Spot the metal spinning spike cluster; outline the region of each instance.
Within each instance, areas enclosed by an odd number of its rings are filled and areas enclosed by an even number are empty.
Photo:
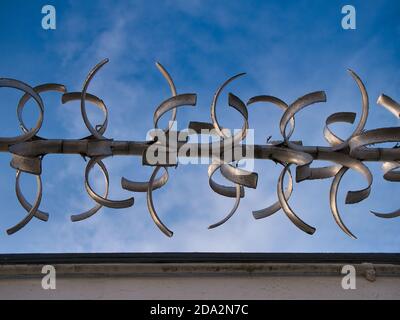
[[[168,180],[168,166],[176,166],[176,161],[150,164],[146,155],[147,149],[156,145],[167,154],[176,155],[183,144],[179,142],[175,145],[167,144],[154,138],[149,141],[117,141],[105,137],[108,121],[108,109],[100,98],[87,92],[91,81],[96,74],[109,60],[105,59],[94,67],[89,73],[85,81],[81,92],[67,92],[66,86],[59,84],[48,84],[32,87],[18,80],[4,78],[0,78],[0,87],[13,88],[24,92],[17,106],[17,114],[22,134],[15,137],[0,137],[0,151],[12,153],[11,167],[16,168],[16,196],[27,214],[19,223],[7,230],[7,234],[13,234],[25,226],[34,218],[47,221],[50,215],[39,209],[42,197],[41,165],[43,157],[48,154],[79,154],[90,159],[87,164],[85,172],[85,187],[89,196],[94,200],[95,204],[90,210],[70,216],[72,221],[80,221],[88,218],[97,213],[102,207],[115,208],[125,208],[133,206],[134,198],[119,200],[108,199],[109,187],[109,175],[103,159],[115,155],[125,155],[142,156],[143,164],[154,166],[154,170],[149,180],[145,182],[131,181],[125,178],[121,179],[122,188],[134,192],[146,192],[149,212],[154,222],[165,235],[172,236],[173,232],[162,222],[157,213],[153,201],[153,191],[164,186]],[[301,141],[291,141],[290,138],[295,129],[295,116],[300,110],[313,104],[327,101],[323,90],[304,95],[289,105],[275,96],[254,96],[246,104],[238,97],[229,92],[228,103],[243,117],[243,128],[237,133],[231,136],[218,122],[216,112],[217,103],[221,93],[228,84],[244,74],[238,74],[224,82],[215,94],[211,106],[211,123],[190,122],[188,128],[198,133],[203,129],[212,129],[217,138],[217,142],[203,143],[191,145],[199,150],[212,150],[216,144],[249,150],[255,159],[268,159],[280,164],[283,168],[277,183],[277,201],[265,209],[253,211],[254,218],[259,219],[270,216],[280,210],[300,229],[309,234],[313,234],[316,229],[305,222],[293,211],[288,202],[293,190],[293,180],[290,166],[296,165],[296,181],[333,178],[329,196],[332,215],[339,227],[350,237],[357,238],[346,226],[341,218],[337,203],[337,194],[340,183],[345,173],[350,169],[354,170],[362,174],[368,184],[362,190],[348,191],[346,199],[347,205],[359,202],[369,197],[373,178],[364,161],[382,162],[384,173],[383,178],[389,181],[400,181],[400,149],[396,147],[390,148],[376,148],[371,145],[388,142],[400,142],[400,127],[382,128],[365,131],[364,127],[368,118],[369,102],[366,88],[355,72],[348,70],[361,92],[362,102],[361,117],[353,133],[346,139],[339,138],[330,127],[333,123],[343,122],[353,124],[357,115],[352,112],[337,112],[327,118],[323,134],[330,146],[303,146]],[[91,135],[80,139],[45,139],[37,135],[43,123],[44,105],[41,92],[54,91],[61,93],[61,100],[63,104],[76,100],[80,101],[82,118]],[[256,172],[247,172],[234,165],[241,159],[235,158],[228,162],[219,154],[211,153],[212,161],[208,168],[209,184],[212,190],[222,196],[236,199],[231,211],[221,220],[213,224],[208,228],[214,228],[223,224],[231,218],[245,194],[245,187],[256,188],[258,176]],[[283,111],[279,126],[283,139],[262,145],[247,145],[243,143],[249,128],[248,117],[248,107],[257,103],[266,103],[275,105]],[[154,129],[158,130],[158,120],[170,110],[172,122],[176,119],[178,107],[196,105],[196,93],[178,94],[174,83],[171,77],[161,64],[157,63],[158,68],[168,83],[171,91],[171,97],[160,104],[154,112]],[[35,175],[37,182],[37,195],[33,204],[29,203],[21,192],[19,180],[22,172]],[[23,120],[22,113],[25,105],[32,98],[39,107],[39,118],[34,128],[28,129]],[[89,182],[89,173],[96,164],[102,172],[105,180],[105,192],[101,195],[95,192]],[[86,102],[94,103],[104,114],[104,122],[100,125],[92,125],[87,115]],[[400,114],[400,104],[382,93],[376,102],[399,118]],[[235,186],[222,185],[213,180],[213,174],[218,171]],[[400,217],[400,209],[389,213],[371,212],[378,217],[385,218]],[[334,164],[324,167],[311,167],[313,160],[327,160]],[[172,134],[172,126],[161,131],[166,134]],[[286,190],[284,186],[285,175],[288,180]],[[163,174],[158,177],[159,169],[163,169]]]

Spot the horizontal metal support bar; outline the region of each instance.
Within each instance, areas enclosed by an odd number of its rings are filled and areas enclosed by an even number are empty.
[[[50,139],[46,140],[38,140],[19,143],[18,144],[0,143],[0,152],[14,154],[27,157],[36,157],[51,154],[73,154],[82,155],[90,157],[94,155],[115,156],[143,156],[151,144],[151,142],[145,141],[126,141],[104,140],[99,141],[88,139],[82,139],[78,140],[70,139]],[[379,162],[392,161],[400,159],[400,149],[375,148],[368,150],[359,150],[351,153],[344,151],[333,151],[331,147],[311,146],[304,146],[301,151],[308,154],[315,160],[336,160],[336,154],[344,154],[356,160],[364,161]],[[255,159],[274,159],[274,155],[293,150],[287,146],[267,145],[252,145],[242,144],[239,146],[232,146],[232,152],[234,148],[241,148],[241,158],[234,160],[246,159],[250,158]],[[218,143],[213,144],[209,143],[197,143],[177,142],[176,149],[170,148],[170,151],[178,152],[184,147],[186,149],[197,150],[197,154],[202,157],[210,158],[214,156],[222,156],[229,148],[218,148]],[[111,150],[111,154],[101,153],[102,148]],[[185,157],[184,152],[179,157]]]

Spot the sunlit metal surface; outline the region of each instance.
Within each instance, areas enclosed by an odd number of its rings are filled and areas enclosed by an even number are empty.
[[[153,192],[167,184],[169,178],[168,167],[178,165],[177,159],[163,163],[151,163],[145,152],[153,145],[159,146],[161,151],[174,159],[185,144],[200,151],[207,150],[211,160],[208,169],[209,185],[214,192],[225,197],[236,198],[232,208],[224,218],[209,226],[210,230],[225,223],[233,216],[245,194],[245,188],[257,188],[258,174],[240,169],[237,165],[241,158],[226,160],[222,151],[215,153],[216,145],[250,151],[254,159],[272,160],[283,167],[277,183],[277,201],[265,208],[253,211],[254,219],[270,217],[281,209],[293,224],[306,233],[312,234],[317,230],[300,218],[289,205],[289,199],[293,191],[293,180],[290,167],[296,166],[295,181],[333,178],[329,195],[329,201],[334,221],[349,237],[356,238],[343,221],[338,209],[337,196],[341,180],[349,169],[360,173],[366,180],[366,187],[360,190],[348,191],[345,202],[351,205],[367,198],[371,191],[373,177],[365,162],[382,162],[384,180],[395,182],[400,181],[400,150],[397,146],[380,148],[373,145],[388,142],[400,143],[400,127],[364,129],[369,114],[369,98],[363,82],[354,71],[348,70],[361,92],[361,116],[352,134],[346,138],[338,137],[329,126],[340,122],[353,124],[357,115],[353,112],[337,112],[327,117],[322,135],[330,146],[306,146],[300,141],[290,140],[295,128],[295,115],[303,109],[312,105],[326,102],[326,94],[323,90],[309,93],[289,104],[278,98],[270,95],[253,96],[245,103],[233,93],[228,93],[228,105],[237,110],[244,121],[241,130],[233,135],[229,129],[221,127],[217,118],[216,107],[222,91],[234,80],[246,74],[240,73],[226,80],[216,91],[211,104],[209,123],[193,121],[188,124],[188,129],[199,134],[204,129],[210,130],[214,140],[208,143],[191,144],[187,141],[170,144],[156,138],[157,129],[167,135],[177,134],[172,125],[177,116],[177,109],[186,106],[197,106],[197,95],[193,93],[178,93],[171,76],[159,62],[155,64],[169,85],[171,97],[161,102],[155,110],[153,118],[154,130],[149,141],[116,141],[105,136],[108,122],[108,108],[100,98],[87,92],[91,81],[97,73],[109,60],[105,59],[96,65],[88,74],[81,92],[69,92],[63,84],[48,83],[33,87],[14,79],[0,78],[0,87],[12,88],[23,92],[17,107],[17,116],[22,133],[15,137],[0,137],[0,151],[12,153],[11,165],[16,171],[16,193],[18,200],[27,213],[26,217],[6,231],[10,235],[25,227],[33,217],[46,222],[51,215],[39,209],[42,197],[42,158],[50,154],[77,154],[89,158],[84,175],[84,182],[87,193],[95,204],[90,210],[70,216],[72,221],[80,221],[95,215],[102,207],[115,208],[126,208],[134,205],[134,197],[115,201],[109,198],[109,174],[103,161],[106,157],[128,155],[142,157],[143,165],[154,166],[153,171],[148,181],[132,181],[122,176],[121,185],[123,189],[133,192],[143,192],[147,194],[147,203],[151,218],[164,234],[170,237],[174,234],[160,219],[153,202]],[[46,139],[38,135],[43,122],[45,107],[41,94],[48,91],[60,92],[63,105],[73,101],[80,101],[82,120],[91,135],[78,139]],[[253,104],[262,105],[274,104],[283,111],[279,126],[283,140],[269,141],[263,145],[247,145],[243,142],[249,129],[248,107]],[[33,204],[29,203],[21,192],[20,177],[22,172],[35,176],[37,181],[37,195]],[[23,119],[23,110],[30,98],[34,100],[39,108],[39,117],[35,126],[29,130]],[[89,182],[89,173],[96,164],[104,175],[105,189],[102,195],[95,192]],[[400,104],[383,93],[376,102],[399,119],[400,113]],[[92,103],[104,113],[103,124],[93,126],[86,112],[86,102]],[[170,111],[171,117],[167,129],[158,129],[158,123],[162,116]],[[400,217],[400,209],[389,213],[371,211],[376,217],[387,218]],[[212,178],[215,172],[219,173],[234,186],[219,184]],[[321,167],[310,167],[314,160],[331,161],[332,165]],[[284,181],[285,176],[288,180],[286,190]],[[163,174],[158,176],[159,169],[163,169]]]

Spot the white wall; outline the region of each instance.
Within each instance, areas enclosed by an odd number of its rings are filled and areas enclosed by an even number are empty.
[[[341,274],[342,264],[270,264],[266,263],[248,264],[200,263],[198,264],[132,264],[56,265],[56,290],[43,290],[41,284],[42,278],[41,265],[12,265],[0,266],[0,299],[400,299],[400,268],[396,265],[355,265],[357,273],[355,290],[344,290],[341,285],[343,275]]]

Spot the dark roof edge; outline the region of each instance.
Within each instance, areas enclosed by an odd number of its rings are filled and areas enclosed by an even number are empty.
[[[17,254],[0,254],[0,265],[11,264],[81,264],[132,263],[244,263],[317,263],[344,263],[355,264],[367,262],[377,264],[400,264],[400,253],[193,253],[189,252],[185,253],[149,253],[81,253]]]

